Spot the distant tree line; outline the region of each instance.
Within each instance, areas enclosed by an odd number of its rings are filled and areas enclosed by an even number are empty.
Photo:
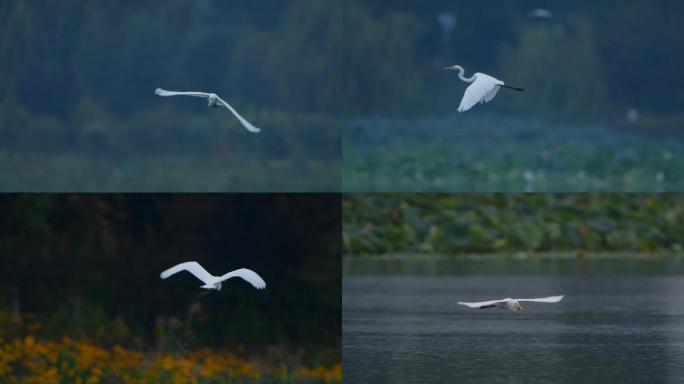
[[[180,141],[195,143],[194,151],[206,151],[207,145],[220,134],[224,141],[239,142],[239,135],[206,130],[215,121],[192,112],[196,104],[157,100],[153,88],[215,90],[263,126],[285,126],[280,136],[289,138],[283,142],[258,142],[257,147],[270,154],[273,146],[286,148],[286,152],[338,156],[339,119],[377,114],[402,116],[452,112],[463,90],[457,79],[440,68],[457,61],[470,72],[488,72],[529,90],[523,94],[501,100],[491,107],[492,111],[526,113],[568,120],[598,119],[633,107],[656,114],[678,114],[684,102],[684,79],[679,72],[684,63],[684,42],[679,36],[684,7],[680,2],[664,0],[538,2],[534,5],[549,8],[555,16],[549,20],[531,19],[529,2],[462,2],[386,0],[264,0],[254,4],[240,1],[180,1],[60,2],[19,0],[0,4],[0,147],[8,149],[62,150],[77,146],[94,151],[140,151],[141,143],[157,142],[163,151],[178,150],[173,138],[145,133],[150,127],[171,125]],[[452,15],[455,24],[448,40],[436,19],[441,12]],[[313,115],[315,128],[297,129],[311,124]],[[196,132],[188,133],[188,126],[198,127]],[[305,143],[306,152],[293,143]]]
[[[337,1],[321,0],[316,2],[267,0],[252,4],[236,1],[191,3],[175,0],[162,3],[151,1],[136,2],[68,3],[21,0],[0,5],[0,149],[44,152],[83,151],[94,154],[212,153],[218,143],[232,143],[246,152],[259,153],[271,158],[314,158],[326,161],[339,158],[339,131],[336,114],[339,104],[339,46],[342,41]],[[228,113],[198,114],[199,101],[162,100],[153,93],[156,86],[177,90],[204,90],[218,93],[258,126],[271,129],[265,138],[246,137],[239,125]]]

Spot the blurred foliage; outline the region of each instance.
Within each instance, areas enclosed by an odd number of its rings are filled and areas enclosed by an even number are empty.
[[[409,15],[416,28],[406,28],[384,36],[366,51],[371,55],[382,53],[385,58],[384,70],[394,72],[392,84],[406,82],[414,89],[408,93],[413,99],[400,102],[377,100],[365,107],[368,111],[405,115],[441,113],[455,110],[465,87],[455,76],[442,70],[446,64],[461,64],[469,74],[476,72],[488,73],[527,90],[524,95],[516,94],[519,99],[507,105],[501,96],[487,108],[500,112],[513,110],[535,113],[541,111],[569,122],[609,117],[632,107],[653,114],[680,114],[684,100],[684,82],[679,70],[684,64],[684,42],[679,36],[679,24],[684,15],[684,6],[679,2],[667,0],[594,1],[582,0],[570,2],[544,1],[538,2],[489,0],[477,2],[445,2],[441,0],[366,0],[361,3],[366,14],[370,14],[376,22],[395,15]],[[411,42],[400,65],[382,48],[400,42]],[[528,12],[537,7],[549,9],[554,16],[550,19],[531,18]],[[365,68],[351,69],[350,77],[363,77],[371,73],[384,77],[369,64]],[[450,14],[455,24],[448,35],[438,21],[439,14]],[[357,46],[359,40],[353,33],[345,42],[345,46]],[[408,71],[396,72],[391,67],[410,63]],[[372,102],[358,97],[347,102],[354,105]],[[364,25],[350,19],[348,25]],[[371,86],[365,92],[374,92]]]
[[[0,151],[0,160],[6,168],[0,168],[0,191],[93,192],[131,191],[142,192],[271,192],[275,190],[286,192],[321,192],[339,188],[339,167],[322,162],[307,161],[300,159],[275,159],[265,160],[255,155],[237,153],[228,146],[216,150],[217,156],[170,155],[148,156],[116,156],[91,158],[82,153],[53,155],[47,154],[34,154],[26,155]],[[319,183],[322,178],[329,180],[336,185]]]
[[[355,120],[345,125],[344,136],[343,190],[347,192],[421,191],[480,192],[514,191],[523,192],[572,192],[595,191],[656,192],[679,191],[684,189],[684,142],[672,138],[673,127],[684,126],[684,117],[674,117],[667,119],[644,116],[638,125],[623,121],[610,127],[585,124],[564,124],[538,120],[480,113],[448,116],[443,118],[399,119],[372,118]],[[645,135],[640,124],[656,128],[662,133]]]
[[[339,49],[341,22],[336,2],[320,0],[314,8],[309,1],[264,0],[257,5],[236,1],[204,1],[196,3],[174,0],[160,4],[152,1],[134,2],[61,4],[48,1],[20,1],[3,5],[0,14],[0,81],[0,146],[3,189],[16,191],[85,190],[131,191],[148,190],[240,191],[244,190],[317,191],[339,190],[340,133],[339,116]],[[222,96],[249,120],[264,130],[258,135],[248,134],[226,110],[209,110],[197,100],[161,99],[153,94],[155,88],[214,91]],[[193,177],[205,171],[215,179]],[[169,169],[169,163],[184,163],[184,167]]]
[[[138,191],[167,192],[190,191],[323,191],[338,190],[340,182],[339,164],[340,156],[339,123],[324,115],[291,113],[263,110],[257,114],[257,119],[264,124],[277,127],[283,134],[248,135],[235,119],[226,121],[223,114],[203,114],[200,118],[188,112],[178,113],[167,107],[161,109],[141,111],[128,120],[119,120],[89,99],[83,99],[76,105],[73,117],[76,125],[66,126],[54,117],[33,117],[27,110],[12,102],[0,105],[0,129],[0,191]],[[328,138],[316,133],[322,130],[327,131]],[[313,149],[319,152],[317,156],[310,156]]]
[[[423,32],[423,27],[420,21],[409,12],[387,12],[379,16],[369,12],[364,2],[356,0],[345,1],[342,15],[344,30],[341,55],[342,71],[338,74],[343,80],[343,104],[341,108],[345,115],[390,114],[410,114],[411,109],[422,107],[420,94],[425,92],[420,74],[414,69],[418,64],[416,60],[416,50]]]
[[[349,192],[501,192],[581,192],[585,191],[630,192],[664,192],[684,190],[684,115],[684,78],[678,69],[684,65],[684,41],[675,30],[684,15],[683,3],[661,0],[538,2],[488,0],[476,2],[446,2],[439,0],[365,0],[361,10],[348,17],[352,36],[344,41],[345,49],[354,49],[364,40],[369,64],[345,67],[351,79],[377,78],[364,85],[362,94],[347,98],[345,105],[351,116],[343,125],[342,191]],[[442,68],[455,63],[465,67],[467,77],[476,72],[487,73],[525,89],[525,93],[501,90],[495,101],[459,115],[455,111],[467,85]],[[380,27],[385,19],[405,16],[415,27],[398,29],[389,34],[374,33],[378,40],[354,36],[364,30],[364,17],[369,17]],[[549,9],[554,16],[548,19],[530,17],[530,10],[538,7]],[[397,55],[388,53],[384,47],[412,42]],[[374,65],[376,53],[384,55],[377,70]],[[385,94],[375,100],[368,97],[378,90]],[[346,9],[360,8],[360,3],[352,2]],[[451,31],[443,20],[453,21]]]
[[[598,17],[597,25],[598,39],[604,64],[606,80],[609,85],[610,98],[616,103],[667,113],[681,113],[684,105],[684,79],[681,75],[681,69],[684,65],[684,39],[678,38],[684,11],[682,3],[664,0],[657,1],[641,0],[632,0],[624,2]]]
[[[500,70],[501,78],[512,79],[518,84],[524,84],[527,91],[508,99],[515,109],[539,116],[548,116],[566,120],[596,119],[604,113],[608,104],[607,86],[598,50],[594,28],[588,19],[572,18],[567,26],[559,24],[545,25],[525,25],[519,35],[517,45],[503,45],[501,49]]]
[[[609,251],[684,252],[684,197],[677,195],[584,194],[572,195],[557,194],[511,195],[494,194],[468,195],[413,194],[349,194],[343,198],[343,241],[345,255],[375,255],[393,253],[443,254],[567,251]]]
[[[158,85],[170,88],[215,89],[229,100],[238,100],[239,109],[275,109],[289,112],[331,114],[411,114],[414,108],[425,112],[448,105],[436,101],[461,92],[458,80],[440,69],[455,60],[471,72],[489,72],[528,89],[533,96],[520,102],[529,110],[550,95],[556,96],[554,108],[566,118],[594,116],[600,107],[636,107],[663,113],[678,113],[684,100],[684,87],[678,74],[684,58],[677,27],[684,13],[684,7],[675,2],[647,0],[557,3],[545,5],[555,14],[549,21],[529,18],[530,5],[524,1],[483,3],[393,0],[307,1],[264,0],[257,5],[238,1],[204,1],[190,4],[180,0],[169,0],[162,5],[152,1],[104,4],[88,3],[67,4],[23,0],[5,4],[0,12],[3,27],[0,42],[0,72],[7,81],[0,82],[0,101],[15,100],[35,115],[53,115],[67,120],[80,100],[89,98],[113,115],[125,118],[140,109],[157,108],[160,101],[150,93]],[[447,12],[454,17],[454,30],[446,41],[436,15]],[[587,103],[588,93],[596,105]]]
[[[186,383],[205,384],[222,382],[241,383],[287,383],[296,382],[316,384],[341,383],[341,363],[328,366],[320,365],[313,367],[306,366],[295,358],[283,359],[285,351],[274,349],[264,356],[243,357],[233,352],[212,350],[207,348],[173,353],[158,351],[147,353],[129,349],[117,345],[109,349],[85,340],[75,340],[65,337],[57,341],[40,340],[30,335],[11,339],[4,339],[0,349],[0,380],[7,383],[33,383],[37,384],[72,383],[78,384],[115,383],[129,384],[138,383]]]
[[[65,336],[77,338],[84,334],[104,345],[118,344],[142,349],[151,344],[166,348],[231,347],[243,346],[254,351],[273,345],[309,351],[339,348],[340,317],[339,198],[333,195],[223,195],[217,196],[163,195],[6,195],[0,197],[0,305],[18,319],[29,314],[42,324],[41,337],[50,338]],[[175,263],[196,260],[215,273],[245,267],[257,271],[268,284],[268,290],[258,291],[242,281],[232,281],[220,291],[201,297],[198,281],[187,273],[162,282],[158,274]]]
[[[534,6],[550,8],[554,16],[543,20],[529,17],[530,3],[522,1],[459,2],[398,0],[320,0],[204,1],[189,3],[183,0],[63,4],[45,0],[19,0],[0,5],[0,182],[4,190],[197,190],[247,190],[328,191],[340,189],[341,134],[345,122],[372,119],[378,115],[400,118],[453,113],[466,87],[454,75],[441,69],[448,64],[462,64],[468,73],[487,72],[527,91],[503,94],[485,108],[493,113],[535,116],[553,124],[581,122],[603,132],[621,122],[624,111],[635,107],[645,118],[635,125],[640,132],[682,135],[684,40],[679,37],[679,21],[684,18],[684,5],[668,0],[542,2]],[[158,86],[174,89],[215,90],[264,131],[258,135],[248,135],[226,111],[210,111],[196,100],[160,99],[151,92]],[[613,177],[641,180],[647,172],[631,169]],[[382,141],[391,143],[397,137],[381,123],[368,129],[386,133]],[[454,24],[450,34],[438,21],[438,15],[451,15]],[[426,155],[397,147],[399,158]],[[452,157],[428,167],[452,169]],[[599,176],[595,184],[618,185]],[[668,181],[673,168],[661,169]],[[667,121],[663,132],[654,120]],[[347,159],[357,161],[353,146]],[[654,164],[654,159],[638,159],[639,163]],[[601,163],[600,154],[586,163]],[[422,168],[416,161],[407,167]]]

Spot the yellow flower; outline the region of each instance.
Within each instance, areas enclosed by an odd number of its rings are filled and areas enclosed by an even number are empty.
[[[340,363],[310,367],[302,366],[296,363],[297,359],[292,359],[286,362],[277,358],[247,358],[232,352],[211,350],[206,348],[179,353],[145,353],[125,348],[118,345],[108,349],[85,340],[76,340],[66,337],[56,342],[37,339],[32,335],[27,335],[0,343],[0,383],[49,384],[63,382],[79,384],[91,384],[103,381],[132,384],[154,382],[195,383],[199,381],[221,382],[226,381],[250,381],[262,379],[332,382],[339,383],[342,375]]]

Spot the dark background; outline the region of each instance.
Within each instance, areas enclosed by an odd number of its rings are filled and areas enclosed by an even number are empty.
[[[27,320],[34,319],[42,325],[39,336],[51,338],[88,336],[101,343],[168,349],[208,346],[222,348],[239,346],[258,351],[273,345],[304,351],[336,351],[340,344],[341,283],[340,276],[340,197],[333,195],[2,195],[0,202],[0,302],[11,316],[22,316]],[[224,284],[222,290],[200,297],[202,283],[189,273],[182,273],[165,280],[159,278],[161,271],[178,263],[196,260],[215,276],[242,267],[254,270],[267,282],[267,290],[259,291],[241,279],[232,279]]]

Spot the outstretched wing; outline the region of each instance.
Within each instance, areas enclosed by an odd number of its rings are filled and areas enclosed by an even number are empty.
[[[212,284],[216,278],[209,273],[198,263],[194,261],[190,261],[179,264],[166,270],[161,273],[161,278],[165,279],[181,271],[187,271],[191,273],[206,284]]]
[[[556,303],[560,301],[564,298],[564,295],[560,295],[558,296],[551,296],[542,298],[524,299],[516,299],[517,301],[522,302],[533,302],[552,303]]]
[[[231,106],[224,100],[221,98],[217,96],[220,104],[231,111],[234,115],[241,123],[247,130],[253,133],[258,133],[261,129],[253,125],[245,119]]]
[[[158,88],[155,89],[155,94],[159,95],[164,97],[169,96],[183,95],[190,96],[206,98],[209,98],[210,94],[209,93],[199,92],[183,92],[169,91],[164,89]]]
[[[220,277],[220,281],[224,281],[234,277],[239,277],[250,283],[253,286],[258,289],[265,289],[266,285],[265,281],[256,273],[246,268],[242,268],[237,270],[230,272]]]
[[[459,112],[464,112],[472,108],[475,104],[480,103],[488,102],[492,100],[498,91],[503,82],[495,78],[478,72],[475,76],[475,81],[467,87],[458,109],[456,110]]]
[[[506,299],[502,299],[500,300],[496,300],[480,302],[457,302],[457,304],[463,305],[472,308],[478,308],[489,307],[498,303],[506,301]]]
[[[496,95],[501,87],[501,86],[496,85],[498,86],[493,87],[484,97],[483,102],[488,102],[492,100]]]

